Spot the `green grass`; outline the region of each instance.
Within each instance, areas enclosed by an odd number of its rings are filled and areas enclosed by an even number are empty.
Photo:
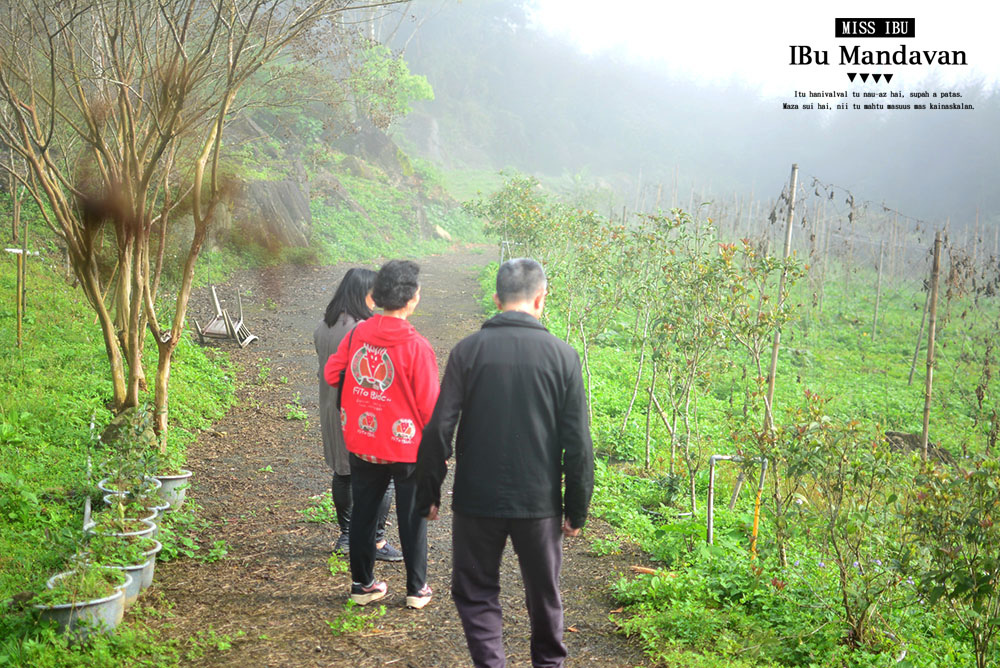
[[[94,420],[98,434],[110,418],[111,386],[102,336],[89,305],[61,274],[53,236],[33,219],[29,246],[44,253],[29,263],[27,308],[21,349],[15,346],[15,266],[11,257],[0,262],[0,393],[0,583],[0,607],[21,591],[38,591],[50,575],[58,571],[80,537],[85,498],[101,503],[96,490],[97,474],[88,471],[88,456],[96,463],[101,454],[92,447],[90,423]],[[414,256],[447,250],[449,242],[423,238],[413,211],[416,195],[379,178],[368,180],[342,174],[341,179],[371,220],[349,210],[313,202],[313,237],[310,247],[271,253],[260,247],[232,245],[202,253],[196,266],[195,285],[223,282],[238,268],[284,263],[372,262],[388,256]],[[135,625],[81,647],[70,646],[52,631],[38,628],[26,613],[4,614],[0,629],[0,665],[171,665],[205,651],[205,638],[164,642],[138,620]],[[223,415],[234,399],[234,374],[224,353],[199,347],[185,336],[174,353],[171,377],[169,450],[180,459],[198,432]],[[189,512],[175,517],[179,528],[164,527],[166,537],[163,558],[189,557],[208,561],[224,558],[228,547],[204,535],[211,529]],[[457,241],[482,241],[481,224],[456,206],[442,202],[424,201],[428,227],[441,226]],[[147,378],[153,378],[157,361],[156,346],[148,339],[145,359]],[[298,400],[289,403],[287,419],[304,418]],[[177,278],[167,272],[165,282]],[[151,402],[151,392],[141,399]]]
[[[315,261],[325,263],[370,261],[393,255],[412,257],[445,251],[450,244],[438,238],[424,238],[414,209],[418,204],[415,193],[395,188],[385,181],[365,179],[342,173],[338,178],[367,215],[352,210],[345,204],[330,206],[316,199],[311,204],[314,234],[311,245]],[[433,202],[423,204],[427,217],[427,226],[431,229],[438,225],[450,234],[454,240],[470,242],[483,240],[480,223],[457,207]]]
[[[704,545],[708,455],[735,453],[734,432],[761,425],[762,416],[754,411],[744,416],[742,402],[748,381],[743,376],[743,352],[733,349],[698,391],[694,430],[702,445],[697,457],[701,467],[695,478],[699,509],[694,519],[677,517],[687,506],[687,473],[679,457],[670,475],[669,435],[655,412],[649,417],[652,469],[643,470],[646,430],[646,395],[642,385],[627,425],[623,426],[639,355],[623,336],[611,330],[590,347],[592,432],[599,456],[592,512],[615,525],[619,537],[594,549],[609,550],[618,538],[638,543],[665,570],[658,576],[622,577],[612,592],[627,608],[618,620],[623,631],[640,641],[659,666],[974,666],[967,634],[943,605],[929,606],[911,581],[900,584],[891,600],[879,608],[881,626],[891,632],[861,650],[846,646],[836,571],[813,538],[803,533],[791,537],[788,568],[778,566],[768,486],[760,521],[759,558],[751,563],[747,549],[753,520],[753,495],[748,486],[731,514],[725,507],[738,469],[726,464],[717,470],[716,541],[712,548]],[[876,342],[870,340],[874,295],[858,289],[845,294],[840,283],[829,282],[823,312],[801,306],[799,320],[784,329],[777,370],[776,415],[780,423],[789,409],[802,405],[806,389],[830,399],[827,407],[832,418],[880,425],[884,428],[920,434],[924,399],[925,350],[921,350],[912,384],[907,383],[923,303],[919,285],[900,284],[883,294]],[[941,302],[930,436],[956,455],[985,450],[988,440],[983,414],[996,406],[1000,390],[996,373],[985,387],[984,409],[979,410],[974,392],[983,370],[983,345],[993,335],[998,309],[994,300]],[[484,311],[490,314],[495,265],[485,268],[480,277]],[[552,308],[544,316],[545,324],[558,336],[566,335],[564,316]],[[810,304],[805,284],[792,293],[793,303]],[[855,285],[873,285],[861,271]],[[570,340],[582,352],[578,335]]]
[[[90,424],[93,419],[98,433],[109,420],[110,376],[99,326],[80,293],[69,285],[47,255],[28,265],[28,295],[22,347],[16,348],[15,273],[12,261],[0,263],[0,419],[0,587],[0,606],[20,591],[39,591],[48,577],[59,570],[81,532],[85,497],[101,503],[96,487],[97,471],[88,469],[88,456],[96,464],[102,453],[92,447]],[[233,375],[225,354],[199,347],[186,336],[175,351],[171,377],[169,450],[180,454],[192,441],[196,433],[223,415],[235,397]],[[72,648],[51,633],[35,630],[26,615],[5,615],[0,630],[0,665],[114,665],[137,649],[132,643],[148,644],[149,632],[138,626],[111,639],[95,641],[89,649]],[[156,348],[152,340],[147,341],[147,377],[155,374]]]
[[[503,185],[504,177],[500,172],[493,170],[443,170],[440,175],[442,185],[457,201],[465,201],[486,195],[497,190]]]

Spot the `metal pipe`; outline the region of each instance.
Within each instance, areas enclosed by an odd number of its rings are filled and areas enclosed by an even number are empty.
[[[713,544],[714,536],[714,511],[715,479],[715,466],[717,461],[727,460],[742,461],[742,457],[735,455],[712,455],[709,459],[709,482],[707,504],[707,518],[706,541],[709,545]]]

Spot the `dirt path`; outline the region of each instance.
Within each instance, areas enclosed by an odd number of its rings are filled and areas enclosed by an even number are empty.
[[[187,658],[191,665],[229,666],[454,667],[470,665],[461,627],[450,598],[450,504],[446,503],[442,519],[429,525],[429,581],[436,591],[435,601],[421,612],[404,609],[405,577],[402,564],[377,563],[376,573],[390,586],[383,616],[373,618],[365,630],[335,634],[328,623],[343,613],[350,582],[348,574],[331,576],[327,563],[337,532],[336,524],[307,523],[299,511],[316,503],[311,497],[329,493],[330,474],[323,461],[318,422],[316,360],[311,335],[345,267],[279,267],[237,277],[219,293],[233,301],[236,286],[243,292],[246,320],[260,341],[233,353],[240,385],[238,405],[191,449],[188,466],[196,473],[190,493],[214,526],[203,539],[227,541],[229,556],[211,564],[185,558],[159,566],[154,590],[163,594],[156,606],[171,615],[159,623],[170,637],[187,638],[208,628],[232,638],[231,648],[221,649],[206,641]],[[589,538],[567,541],[563,573],[570,666],[648,666],[635,645],[616,633],[608,615],[614,605],[605,588],[639,555],[592,556]],[[421,259],[422,301],[411,322],[432,342],[442,370],[451,346],[482,324],[475,276],[491,257],[489,249],[473,248]],[[508,666],[530,666],[527,621],[516,558],[508,547],[503,566],[503,599]],[[193,317],[210,312],[205,293],[191,305]],[[289,419],[297,398],[309,419]],[[591,538],[605,532],[599,522],[591,522]],[[394,525],[388,536],[399,545]]]

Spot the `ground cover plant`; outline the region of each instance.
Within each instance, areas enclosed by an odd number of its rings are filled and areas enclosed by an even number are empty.
[[[46,255],[29,266],[28,306],[21,349],[15,346],[13,298],[0,299],[0,385],[5,389],[0,398],[0,509],[4,521],[0,525],[0,605],[4,605],[4,628],[0,630],[0,655],[15,663],[26,645],[60,647],[58,655],[74,651],[51,634],[25,636],[29,617],[19,608],[9,608],[20,593],[41,590],[47,577],[62,569],[67,557],[83,545],[82,528],[85,498],[90,497],[95,511],[103,506],[96,478],[98,463],[109,454],[94,438],[112,416],[107,407],[110,398],[103,344],[91,312]],[[175,355],[172,428],[167,451],[180,457],[195,434],[223,414],[233,399],[233,378],[225,353],[201,348],[184,336]],[[0,293],[10,297],[15,293],[15,273],[10,263],[0,264]],[[30,650],[41,666],[51,661]]]
[[[184,653],[196,650],[165,644],[142,624],[142,605],[131,608],[127,624],[119,627],[116,637],[96,638],[83,647],[68,645],[53,632],[34,626],[23,609],[8,609],[19,593],[43,588],[45,579],[56,572],[82,541],[83,501],[89,494],[95,510],[103,506],[93,473],[88,476],[88,464],[114,458],[115,452],[93,444],[93,438],[111,418],[104,346],[92,313],[60,267],[60,255],[51,235],[41,232],[29,237],[29,246],[42,249],[42,255],[29,261],[27,305],[21,348],[15,347],[15,266],[11,261],[0,264],[0,322],[0,430],[0,517],[0,605],[5,606],[4,623],[0,627],[0,660],[17,665],[117,665],[146,662],[172,666]],[[182,465],[185,451],[196,435],[224,413],[235,397],[234,372],[223,349],[199,347],[188,332],[179,341],[171,374],[171,424],[166,459]],[[399,204],[395,215],[386,210],[386,233],[376,245],[353,245],[324,235],[318,218],[312,260],[374,262],[381,256],[445,250],[449,241],[422,241],[406,204]],[[212,529],[198,520],[189,499],[181,512],[169,514],[170,521],[160,526],[161,561],[185,557],[210,561],[225,558],[228,546],[212,537]],[[202,255],[194,269],[196,286],[223,280],[234,268],[292,260],[289,253],[274,255],[258,250],[229,246]],[[476,241],[480,236],[478,220],[442,204],[428,206],[433,221],[455,235],[455,241]],[[405,200],[411,196],[384,183],[346,180],[360,200],[368,193],[373,202]],[[338,218],[336,213],[329,221],[345,239],[360,238],[372,228],[367,220]],[[75,532],[65,550],[38,548],[64,532]],[[145,362],[155,368],[157,361],[155,347],[151,347]],[[298,420],[302,410],[293,400],[288,414]],[[259,382],[275,382],[262,369]],[[31,206],[25,206],[25,219],[31,219]]]
[[[622,629],[641,639],[653,657],[667,665],[750,665],[941,666],[988,665],[996,653],[994,595],[998,581],[990,538],[997,506],[989,486],[996,455],[993,417],[1000,404],[994,340],[999,312],[989,267],[973,281],[952,267],[942,285],[930,439],[941,448],[923,462],[918,449],[925,390],[919,372],[915,384],[909,378],[924,292],[919,280],[880,297],[879,337],[871,339],[873,295],[856,287],[877,282],[871,269],[850,269],[850,282],[828,281],[818,308],[815,268],[796,258],[773,258],[758,239],[725,239],[711,221],[681,210],[614,220],[562,203],[527,177],[512,177],[492,195],[466,204],[497,240],[501,257],[530,255],[543,261],[550,279],[546,326],[578,348],[584,367],[598,461],[594,509],[664,565],[653,574],[623,577],[613,588],[624,606]],[[769,464],[764,493],[757,497],[747,484],[731,510],[716,496],[714,545],[705,545],[706,463],[710,454],[742,455],[747,463],[718,470],[715,489],[730,494],[738,475],[754,481],[762,456]],[[772,397],[767,370],[774,332],[782,333]],[[493,266],[483,273],[484,295],[492,294]]]

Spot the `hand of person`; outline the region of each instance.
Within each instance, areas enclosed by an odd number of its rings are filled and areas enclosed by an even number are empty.
[[[438,505],[432,504],[425,519],[429,521],[438,520]]]
[[[574,537],[579,536],[581,529],[572,527],[569,519],[565,519],[562,528],[562,530],[564,537]]]

